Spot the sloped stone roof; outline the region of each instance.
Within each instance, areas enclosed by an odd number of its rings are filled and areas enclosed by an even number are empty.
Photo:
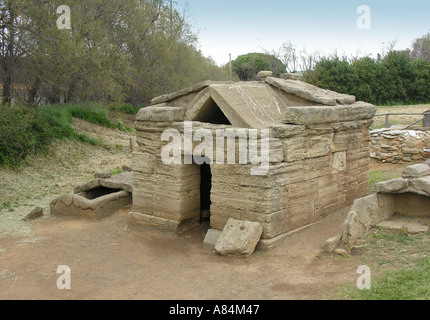
[[[243,82],[221,82],[207,81],[199,83],[189,88],[173,93],[154,98],[151,102],[152,106],[158,106],[181,107],[185,109],[185,121],[199,121],[206,122],[202,118],[206,114],[214,113],[213,109],[219,107],[233,127],[262,128],[281,123],[294,123],[291,118],[291,112],[286,112],[291,108],[309,107],[343,107],[353,105],[360,109],[368,105],[373,112],[373,105],[356,102],[355,96],[347,95],[320,88],[299,80],[288,80],[279,78],[269,77],[263,81]],[[335,114],[338,118],[339,112],[344,112],[344,108],[336,108],[338,112],[323,112],[323,114]],[[370,112],[365,118],[372,118],[374,113]],[[322,111],[329,109],[322,108]]]

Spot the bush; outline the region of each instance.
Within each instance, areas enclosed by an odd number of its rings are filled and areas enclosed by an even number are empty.
[[[41,113],[33,109],[27,109],[16,107],[0,107],[0,166],[18,167],[25,158],[32,153],[39,152],[46,152],[54,134],[55,130],[51,130],[49,120]]]
[[[286,73],[286,67],[279,59],[274,56],[269,54],[257,53],[250,53],[248,54],[239,56],[236,60],[232,61],[232,67],[233,71],[237,74],[240,80],[245,81],[255,80],[257,75],[261,71],[272,71],[276,77],[282,73]]]
[[[115,106],[111,106],[110,109],[112,111],[128,114],[132,115],[136,115],[138,113],[139,109],[134,107],[133,106],[128,104],[123,104],[125,105]]]
[[[383,58],[379,57],[376,60],[369,57],[365,57],[357,60],[352,63],[338,58],[330,59],[326,58],[321,60],[316,66],[315,69],[306,75],[306,81],[323,88],[347,94],[355,95],[359,100],[381,105],[396,104],[425,103],[430,102],[430,62],[423,60],[412,59],[403,52],[396,51],[392,51]]]

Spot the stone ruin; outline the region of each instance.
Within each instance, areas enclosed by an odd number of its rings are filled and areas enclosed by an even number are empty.
[[[243,221],[260,224],[262,229],[252,227],[258,232],[258,248],[264,250],[270,249],[292,231],[310,225],[333,211],[351,205],[354,200],[367,194],[369,181],[369,128],[377,111],[373,105],[363,102],[357,102],[355,97],[321,89],[299,80],[282,79],[264,75],[260,81],[246,82],[218,82],[206,81],[189,88],[153,99],[150,106],[140,110],[136,118],[137,146],[133,155],[133,204],[128,219],[129,226],[141,228],[154,228],[178,234],[194,227],[203,219],[210,219],[210,231],[223,231],[229,221]],[[270,147],[268,169],[261,175],[251,173],[257,166],[249,159],[239,160],[240,143],[235,143],[236,164],[220,164],[217,159],[229,152],[226,142],[222,151],[213,153],[199,149],[202,140],[194,139],[198,129],[215,137],[218,130],[240,130],[250,136],[252,130],[260,130],[257,139],[257,147],[261,155],[263,143],[268,142]],[[162,136],[169,129],[180,133],[184,147],[179,155],[180,163],[165,164],[161,156],[172,141],[163,141]],[[185,164],[197,149],[206,160],[203,164]],[[186,124],[192,124],[192,131],[187,131]],[[186,141],[190,141],[189,150],[185,148]],[[268,130],[268,136],[262,135],[263,130]],[[175,155],[173,148],[169,155]]]
[[[413,165],[405,168],[401,178],[385,181],[375,184],[376,193],[356,200],[350,210],[343,224],[341,233],[327,240],[324,247],[325,251],[332,252],[339,247],[351,247],[357,244],[360,240],[368,231],[377,226],[384,229],[395,230],[402,230],[412,234],[424,232],[428,232],[430,224],[430,160],[425,163]]]
[[[112,214],[118,210],[129,207],[132,202],[132,189],[133,191],[132,181],[133,173],[129,170],[113,176],[110,172],[104,172],[94,174],[95,179],[85,184],[81,185],[75,187],[72,194],[66,194],[52,201],[50,205],[51,209],[51,213],[55,216],[62,216],[79,217],[94,220],[100,220]]]
[[[402,163],[422,161],[430,158],[430,131],[420,130],[404,130],[400,128],[393,127],[393,128],[371,130],[370,134],[371,136],[371,146],[370,157],[379,161],[390,163]]]

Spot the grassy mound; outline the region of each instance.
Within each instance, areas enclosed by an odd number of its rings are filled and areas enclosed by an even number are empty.
[[[44,106],[35,109],[18,106],[4,107],[0,107],[0,166],[15,168],[20,166],[23,160],[31,154],[40,152],[44,153],[49,152],[52,141],[58,139],[73,139],[94,145],[102,145],[102,140],[91,138],[90,136],[77,133],[73,128],[73,118],[77,118],[88,121],[92,123],[106,127],[113,128],[126,132],[132,132],[133,130],[120,121],[112,121],[109,117],[108,110],[99,105],[93,104],[67,104],[63,105]]]

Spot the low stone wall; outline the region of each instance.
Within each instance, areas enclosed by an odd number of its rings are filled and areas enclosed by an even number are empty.
[[[400,163],[417,161],[421,161],[430,158],[430,132],[410,130],[377,129],[370,132],[371,138],[371,150],[370,157],[384,162],[393,163]]]

